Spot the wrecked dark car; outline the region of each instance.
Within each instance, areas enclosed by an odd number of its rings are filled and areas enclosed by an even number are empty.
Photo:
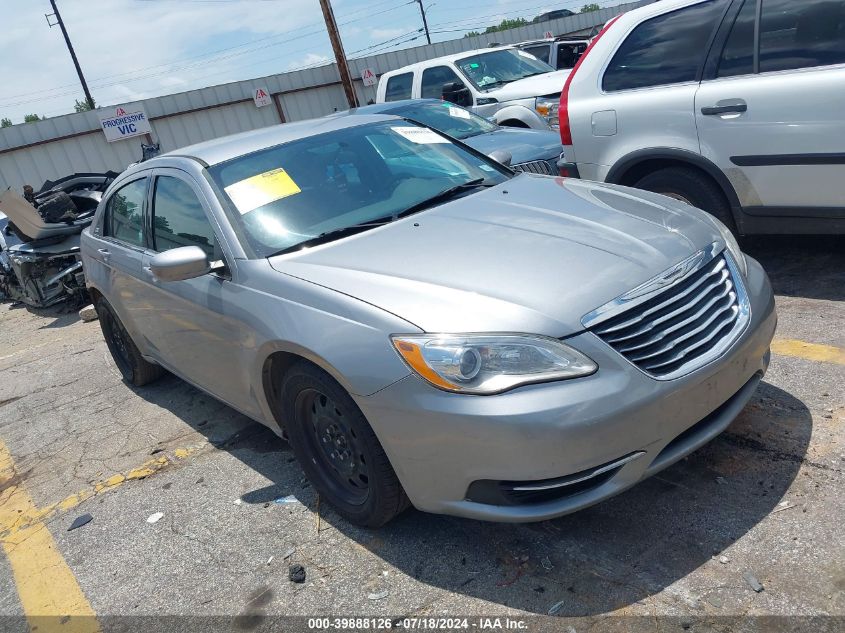
[[[37,193],[27,188],[22,196],[10,188],[0,195],[0,300],[19,301],[31,307],[44,308],[63,302],[78,306],[88,300],[79,249],[80,232],[89,225],[105,190],[118,174],[114,172],[74,174],[55,181],[47,181]]]

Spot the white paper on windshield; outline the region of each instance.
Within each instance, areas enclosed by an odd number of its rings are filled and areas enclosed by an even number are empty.
[[[527,52],[517,48],[517,52],[520,56],[532,59],[537,59],[535,56]]]
[[[449,111],[449,115],[457,118],[470,119],[470,113],[463,109],[458,107],[450,106]]]
[[[392,127],[391,129],[405,138],[417,144],[426,144],[449,143],[449,141],[432,130],[425,128],[402,126],[404,127]]]

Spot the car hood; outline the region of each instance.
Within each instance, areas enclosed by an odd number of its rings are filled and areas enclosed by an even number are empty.
[[[560,94],[571,70],[567,69],[547,73],[514,81],[498,88],[489,91],[485,94],[496,98],[500,102],[556,94]]]
[[[338,241],[269,259],[273,269],[338,291],[384,309],[429,332],[520,331],[559,337],[580,331],[582,316],[637,286],[722,237],[715,223],[704,213],[661,196],[594,182],[523,174],[496,186],[380,227]]]
[[[494,131],[463,139],[464,143],[485,154],[489,154],[496,150],[503,150],[510,153],[512,157],[511,165],[536,160],[542,160],[557,159],[563,151],[559,132],[554,131],[503,127]]]

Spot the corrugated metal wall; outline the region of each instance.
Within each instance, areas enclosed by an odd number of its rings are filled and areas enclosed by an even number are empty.
[[[160,141],[163,152],[194,143],[238,132],[280,123],[279,111],[273,105],[257,108],[251,99],[254,88],[261,86],[269,89],[287,121],[317,117],[348,107],[335,63],[320,67],[210,87],[142,101],[150,121],[154,140]],[[0,129],[0,192],[10,186],[19,189],[26,183],[39,187],[45,180],[58,178],[73,172],[120,170],[140,158],[141,137],[108,144],[105,140],[96,112],[84,112]],[[507,44],[541,37],[547,31],[559,34],[581,31],[604,23],[619,13],[650,3],[656,0],[640,0],[619,6],[487,35],[458,39],[350,60],[350,71],[354,78],[360,104],[375,99],[375,87],[365,87],[359,78],[364,68],[371,68],[379,75],[390,70],[435,57],[488,46],[492,42]],[[125,104],[125,110],[132,112],[132,104]]]

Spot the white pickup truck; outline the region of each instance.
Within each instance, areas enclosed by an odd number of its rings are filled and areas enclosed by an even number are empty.
[[[511,46],[475,50],[428,60],[385,73],[380,77],[377,92],[377,103],[418,98],[443,99],[468,108],[500,125],[541,129],[558,129],[558,111],[560,94],[570,70],[556,71],[550,66],[530,54]]]

